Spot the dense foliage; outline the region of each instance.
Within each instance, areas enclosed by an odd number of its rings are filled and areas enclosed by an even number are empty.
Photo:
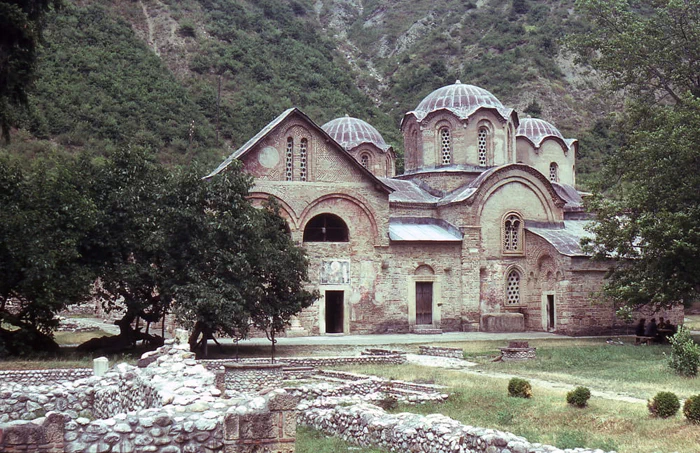
[[[194,164],[186,169],[169,171],[142,148],[125,148],[101,158],[85,152],[78,157],[38,158],[29,168],[7,157],[0,160],[0,229],[4,240],[0,244],[0,338],[7,353],[20,355],[37,348],[48,351],[56,314],[68,305],[89,297],[94,290],[103,298],[106,309],[123,311],[120,336],[93,341],[84,348],[114,351],[129,348],[141,339],[157,345],[159,338],[134,328],[133,323],[159,321],[166,312],[174,312],[182,323],[193,329],[192,347],[218,333],[245,338],[251,326],[267,331],[272,337],[286,326],[292,316],[312,303],[317,294],[304,290],[307,263],[304,251],[293,243],[273,205],[257,210],[247,200],[250,179],[233,168],[211,180],[202,181],[203,167]]]
[[[566,398],[568,404],[580,408],[586,407],[591,396],[591,393],[589,389],[585,387],[578,387],[573,390],[567,393]]]
[[[213,145],[213,130],[197,105],[154,53],[136,37],[128,24],[111,16],[102,6],[81,7],[68,5],[52,17],[46,30],[46,42],[38,62],[37,80],[30,96],[30,109],[20,122],[39,138],[55,137],[59,143],[70,146],[80,146],[90,141],[108,141],[119,145],[127,143],[149,146],[157,150],[165,148],[172,158],[166,160],[183,161],[182,156],[189,152],[203,153],[202,147]]]
[[[54,315],[70,303],[88,298],[90,285],[95,277],[89,258],[90,251],[86,238],[94,228],[97,217],[95,206],[81,189],[84,179],[75,162],[52,156],[36,160],[28,167],[4,154],[0,159],[0,267],[0,344],[5,343],[2,349],[11,354],[22,354],[34,349],[49,351],[54,347],[48,336],[57,323]]]
[[[605,295],[620,305],[638,306],[648,304],[663,306],[693,301],[700,288],[700,268],[696,257],[700,254],[700,175],[700,150],[697,146],[700,135],[700,107],[698,71],[700,42],[700,1],[651,0],[625,1],[581,0],[577,4],[596,26],[592,32],[573,36],[568,43],[582,60],[588,61],[611,81],[613,88],[625,88],[631,96],[625,116],[615,127],[619,129],[620,148],[611,154],[590,205],[600,221],[592,228],[596,238],[588,243],[595,256],[618,261],[605,287]]]
[[[686,399],[686,400],[683,406],[683,413],[687,420],[695,424],[700,424],[700,395],[695,395]]]
[[[649,400],[647,405],[650,413],[653,417],[667,418],[671,417],[677,414],[677,413],[680,408],[680,402],[676,394],[672,392],[660,392],[655,395],[653,399]]]
[[[510,397],[528,398],[532,398],[532,389],[531,385],[529,381],[525,379],[514,377],[509,381],[508,386],[508,393]]]
[[[669,366],[677,373],[682,376],[693,377],[697,375],[700,364],[700,346],[695,342],[690,334],[690,330],[684,326],[680,326],[677,333],[669,338],[671,345],[671,353],[669,357]]]
[[[0,134],[5,140],[9,140],[10,127],[13,122],[11,106],[24,106],[27,101],[26,90],[33,77],[37,51],[40,42],[44,16],[49,9],[60,4],[60,0],[11,0],[9,1],[0,1],[0,59]]]

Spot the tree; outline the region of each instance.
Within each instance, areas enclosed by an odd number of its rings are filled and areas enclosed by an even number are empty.
[[[0,134],[8,142],[10,138],[11,112],[10,107],[23,105],[27,104],[26,90],[32,79],[45,15],[51,8],[60,6],[60,0],[7,0],[0,2],[0,60]]]
[[[648,102],[662,101],[682,104],[688,91],[696,99],[700,93],[700,0],[577,0],[576,8],[591,27],[567,38],[568,48],[576,53],[577,62],[592,66],[608,78],[614,90],[625,89],[637,100]]]
[[[29,168],[4,155],[0,160],[0,271],[0,340],[7,352],[14,355],[37,351],[51,351],[57,348],[50,335],[57,322],[54,316],[69,304],[88,298],[95,273],[83,255],[86,246],[85,237],[95,224],[97,217],[93,203],[80,189],[84,179],[79,163],[68,158],[55,156],[35,160]]]
[[[596,236],[586,244],[596,257],[612,260],[613,266],[603,292],[617,303],[634,307],[649,304],[659,307],[693,300],[700,288],[700,188],[700,99],[700,0],[654,0],[622,1],[582,0],[576,3],[593,25],[589,31],[569,37],[568,46],[577,53],[579,60],[588,62],[610,80],[612,89],[623,89],[629,94],[627,109],[616,125],[622,138],[621,146],[607,161],[589,206],[598,218],[591,230]]]
[[[172,238],[189,237],[187,241],[178,240],[182,263],[186,267],[188,278],[175,288],[175,312],[179,321],[191,329],[190,343],[193,350],[206,354],[206,341],[219,333],[236,338],[245,338],[253,326],[265,331],[274,343],[274,336],[289,323],[291,316],[312,304],[318,295],[303,288],[307,277],[307,260],[303,250],[294,244],[273,205],[257,209],[246,199],[251,180],[234,168],[205,182],[198,179],[201,172],[189,172],[179,176],[177,193],[193,201],[172,212],[173,220],[168,223],[182,229]]]

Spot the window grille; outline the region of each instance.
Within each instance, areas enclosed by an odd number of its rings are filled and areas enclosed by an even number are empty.
[[[293,181],[293,159],[294,141],[292,137],[287,137],[286,158],[285,175],[287,181]]]
[[[442,128],[440,131],[441,144],[442,158],[442,165],[448,165],[452,163],[452,158],[451,139],[450,130],[447,128]]]
[[[479,166],[486,166],[487,162],[487,142],[488,130],[483,127],[479,129],[478,136],[478,150]]]
[[[509,274],[508,273],[506,292],[506,305],[516,305],[520,304],[520,276],[519,272],[515,270],[511,270]]]
[[[519,217],[515,215],[511,215],[506,219],[504,227],[504,250],[510,252],[520,251],[520,231],[521,221]]]
[[[363,154],[361,157],[361,165],[366,168],[369,168],[369,157],[367,154]]]
[[[551,182],[557,182],[558,180],[558,167],[556,163],[552,162],[551,164],[550,162],[549,173],[549,178]]]
[[[302,138],[300,144],[300,181],[307,181],[307,157],[308,141],[306,138]]]

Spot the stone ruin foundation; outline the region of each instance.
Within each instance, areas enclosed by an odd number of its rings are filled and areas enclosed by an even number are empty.
[[[65,374],[55,373],[56,380],[46,386],[5,380],[0,387],[0,452],[97,453],[293,453],[295,449],[296,427],[298,423],[362,446],[370,446],[396,452],[467,453],[604,453],[600,450],[582,449],[560,450],[555,447],[533,443],[509,433],[466,425],[440,414],[388,413],[376,405],[389,398],[409,404],[444,400],[449,397],[442,386],[400,381],[338,371],[309,370],[310,360],[302,359],[294,366],[280,364],[276,369],[285,377],[284,385],[303,376],[303,385],[284,388],[265,388],[258,392],[252,392],[250,383],[243,379],[232,379],[227,382],[220,364],[212,373],[187,350],[187,346],[168,341],[164,347],[144,355],[143,368],[120,364],[112,368],[102,377],[80,377],[70,380],[60,380]],[[274,387],[275,379],[260,379]],[[357,358],[367,362],[368,355]]]
[[[508,347],[503,348],[499,348],[501,352],[501,360],[506,361],[520,361],[534,359],[536,358],[536,348],[530,347],[528,342],[511,341]]]

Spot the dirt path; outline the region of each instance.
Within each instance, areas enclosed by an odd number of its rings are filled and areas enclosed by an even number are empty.
[[[412,354],[407,354],[407,362],[424,366],[436,367],[453,370],[474,376],[483,376],[508,380],[514,377],[521,377],[514,375],[505,373],[493,372],[488,372],[474,368],[478,364],[462,360]],[[603,390],[590,389],[592,396],[600,398],[639,404],[646,404],[647,400],[617,393]],[[566,383],[558,381],[551,381],[535,378],[527,378],[533,385],[550,389],[566,391],[573,390],[576,386]]]

